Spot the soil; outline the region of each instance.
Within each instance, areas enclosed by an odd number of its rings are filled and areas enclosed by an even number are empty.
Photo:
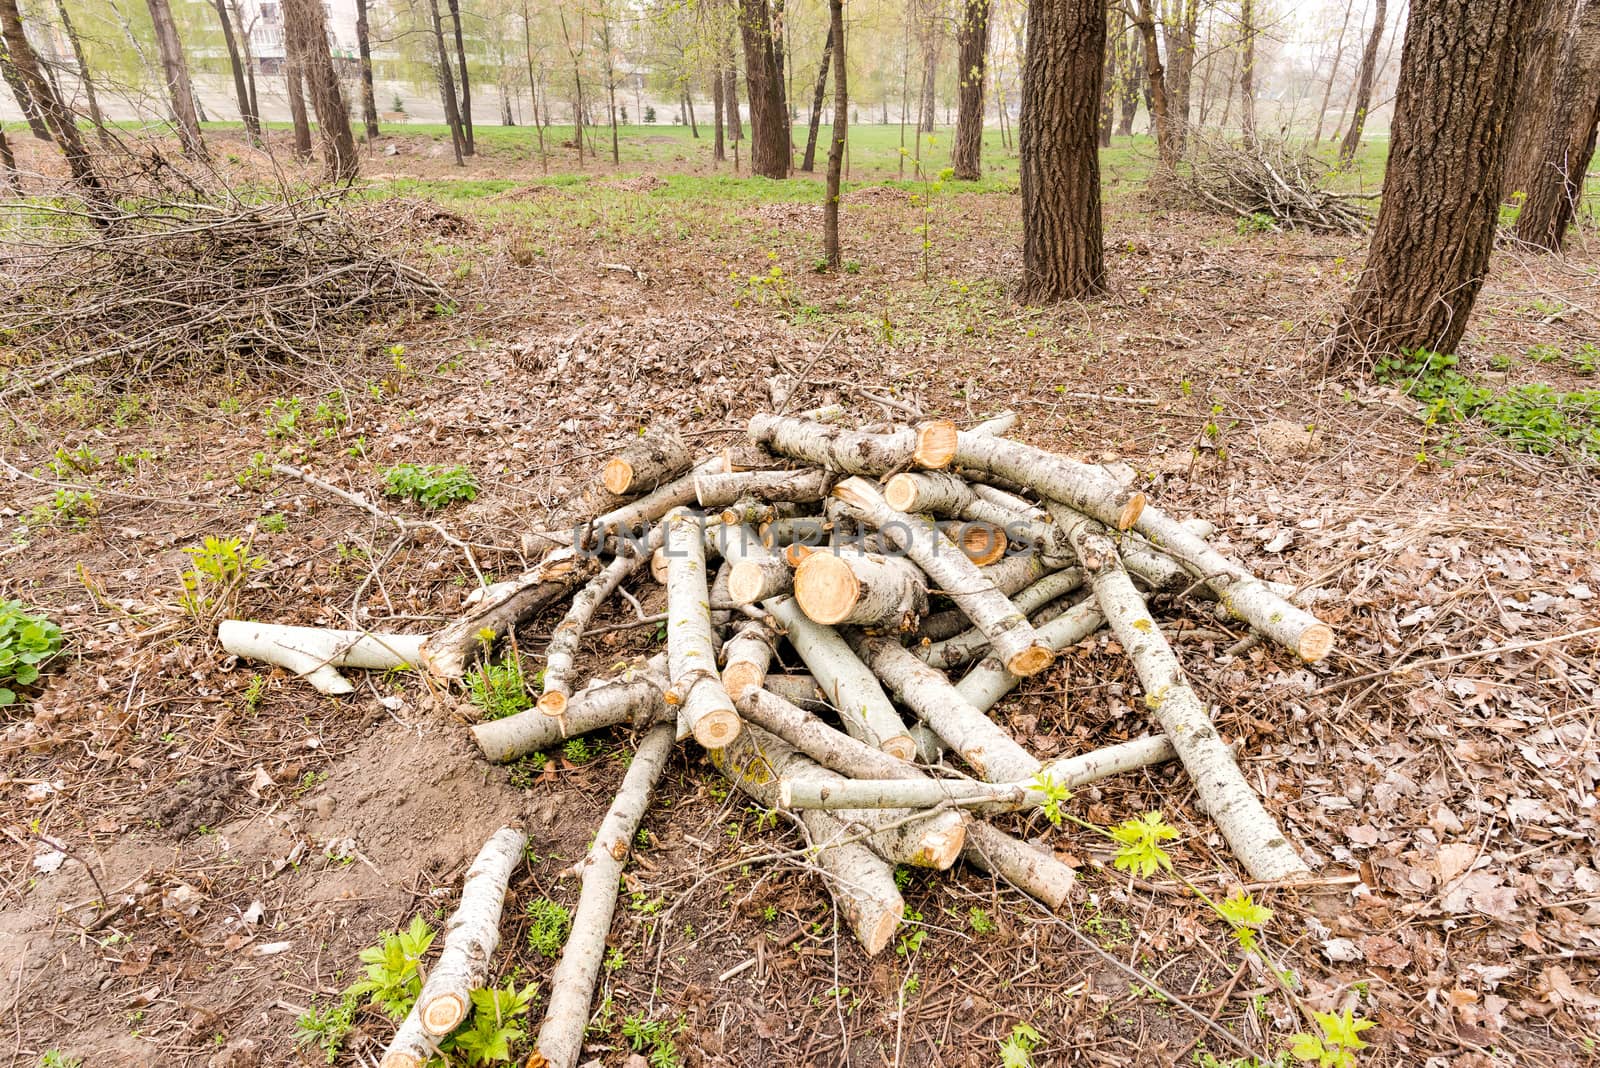
[[[376,323],[301,367],[232,364],[65,382],[9,408],[0,499],[4,593],[50,611],[69,645],[26,702],[0,715],[0,1032],[19,1066],[55,1051],[93,1065],[311,1065],[325,1058],[295,1044],[295,1019],[355,980],[360,950],[419,915],[440,924],[481,841],[513,819],[530,829],[530,859],[511,887],[500,975],[543,983],[553,963],[527,950],[525,904],[543,897],[576,903],[565,868],[582,854],[621,777],[631,740],[618,730],[535,766],[490,767],[470,744],[471,704],[407,674],[352,673],[356,694],[326,699],[291,677],[228,657],[214,642],[216,617],[425,632],[455,614],[475,579],[464,555],[425,529],[410,536],[297,480],[259,472],[256,453],[288,462],[472,543],[477,566],[502,579],[526,566],[520,536],[573,520],[606,453],[653,419],[675,419],[709,449],[731,440],[776,384],[798,387],[796,408],[842,399],[866,422],[896,411],[873,396],[965,421],[1016,408],[1019,437],[1082,458],[1129,463],[1165,509],[1216,523],[1215,543],[1264,577],[1321,588],[1315,611],[1340,631],[1339,652],[1314,669],[1267,645],[1233,657],[1204,603],[1176,596],[1158,614],[1195,625],[1178,652],[1260,792],[1326,884],[1258,894],[1275,911],[1268,942],[1306,1008],[1374,1019],[1360,1064],[1592,1064],[1600,1010],[1598,646],[1592,635],[1496,653],[1494,647],[1568,636],[1600,624],[1600,491],[1591,468],[1525,453],[1468,424],[1445,439],[1395,387],[1321,372],[1317,345],[1360,268],[1360,239],[1236,233],[1234,224],[1121,188],[1108,201],[1109,298],[1092,304],[1025,310],[1006,296],[1020,260],[1015,193],[940,193],[928,264],[919,208],[899,188],[861,187],[845,198],[847,274],[817,276],[815,203],[682,204],[656,174],[598,174],[590,184],[544,187],[525,164],[480,159],[470,175],[517,183],[484,198],[386,199],[359,206],[402,256],[452,283],[457,313]],[[677,1021],[684,1065],[993,1065],[1016,1024],[1041,1033],[1034,1063],[1167,1064],[1239,1055],[1222,1033],[1274,1056],[1308,1027],[1268,971],[1244,965],[1223,929],[1176,881],[1116,874],[1102,841],[1034,819],[1011,824],[1080,868],[1080,893],[1057,915],[970,869],[905,873],[920,932],[870,961],[839,931],[824,883],[790,858],[795,832],[740,800],[691,745],[675,755],[628,868],[586,1060],[630,1066],[626,1016]],[[1492,356],[1600,341],[1588,294],[1600,257],[1587,230],[1565,260],[1500,251],[1468,336],[1462,367],[1490,375]],[[1075,648],[997,709],[998,720],[1041,757],[1069,754],[1148,731],[1127,659],[1104,634]],[[1072,799],[1077,814],[1105,825],[1158,808],[1183,831],[1173,857],[1203,887],[1226,892],[1239,872],[1179,770],[1168,766],[1100,782]],[[245,538],[267,564],[197,619],[179,604],[186,548],[208,535]],[[381,471],[398,462],[467,464],[482,493],[435,515],[382,496]],[[13,543],[10,534],[61,483],[93,486],[99,513]],[[339,398],[348,420],[268,439],[260,412],[282,397]],[[629,627],[585,641],[584,677],[655,647],[656,629]],[[373,1063],[393,1025],[364,1010],[339,1064]],[[1594,387],[1571,365],[1517,359],[1505,379]],[[400,174],[448,180],[454,169],[411,152],[377,163]],[[102,465],[58,476],[49,458],[87,443]],[[532,668],[554,618],[544,617],[516,636]],[[613,598],[595,624],[625,627],[635,611]],[[1463,659],[1390,674],[1397,663],[1463,654]],[[638,587],[645,613],[661,610],[661,589]]]

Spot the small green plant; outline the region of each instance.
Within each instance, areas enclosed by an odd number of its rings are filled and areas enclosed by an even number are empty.
[[[1113,857],[1113,864],[1116,869],[1148,877],[1159,870],[1172,871],[1171,856],[1160,846],[1161,842],[1177,838],[1179,831],[1166,823],[1160,811],[1150,811],[1142,817],[1129,819],[1110,829],[1111,836],[1121,845]]]
[[[540,898],[528,903],[525,912],[532,922],[528,932],[528,945],[531,950],[546,958],[555,958],[560,952],[571,926],[571,914],[567,908],[548,898]]]
[[[1214,906],[1219,916],[1230,925],[1232,934],[1242,949],[1248,952],[1257,949],[1257,936],[1274,915],[1273,910],[1254,901],[1251,894],[1239,891]]]
[[[778,252],[768,250],[767,255],[770,265],[767,272],[743,276],[736,270],[730,271],[730,279],[736,290],[734,306],[739,307],[748,301],[764,306],[770,305],[785,308],[793,307],[802,304],[798,289],[777,261]]]
[[[1035,1029],[1024,1021],[1014,1025],[1009,1035],[1001,1041],[1001,1068],[1033,1068],[1032,1052],[1043,1042],[1043,1036]]]
[[[673,1022],[649,1020],[641,1014],[629,1014],[622,1020],[621,1031],[633,1052],[644,1054],[651,1068],[679,1068],[681,1062],[674,1039],[687,1026],[682,1016]]]
[[[274,399],[269,402],[262,415],[268,437],[275,440],[293,437],[298,434],[298,423],[304,402],[298,396],[284,399]]]
[[[33,685],[38,679],[44,665],[59,653],[63,643],[61,628],[43,614],[30,611],[20,600],[0,601],[0,707],[12,705],[19,699],[15,687]]]
[[[383,474],[385,495],[397,498],[408,498],[428,509],[442,508],[457,501],[470,501],[476,498],[479,488],[470,471],[464,467],[456,466],[402,464],[387,469]]]
[[[1584,375],[1594,375],[1600,368],[1600,348],[1594,344],[1586,342],[1569,358],[1578,373]]]
[[[419,915],[414,917],[407,931],[383,934],[378,945],[361,950],[358,958],[366,964],[365,978],[352,985],[346,993],[365,999],[396,1021],[403,1018],[410,1010],[420,992],[422,983],[419,962],[434,941],[434,931]]]
[[[629,959],[620,947],[613,946],[609,948],[604,959],[604,968],[609,974],[618,971],[627,965]]]
[[[280,534],[286,532],[288,528],[288,519],[283,513],[270,513],[259,518],[258,527],[262,532],[270,534]]]
[[[532,788],[538,775],[544,771],[548,763],[548,758],[541,752],[534,752],[512,764],[509,769],[508,780],[513,787],[524,790]]]
[[[323,1050],[326,1065],[334,1064],[342,1051],[345,1040],[354,1027],[354,1018],[360,1003],[358,995],[347,989],[337,1002],[319,1010],[314,997],[310,1009],[296,1019],[295,1039],[297,1048],[315,1046]]]
[[[593,758],[595,752],[585,738],[580,736],[569,739],[563,746],[563,757],[573,764],[584,764]]]
[[[247,712],[254,713],[260,708],[267,685],[265,677],[258,674],[252,676],[243,698],[244,706]]]
[[[1060,828],[1064,819],[1063,804],[1071,798],[1071,792],[1063,785],[1056,782],[1042,770],[1029,784],[1029,788],[1046,795],[1041,809],[1048,820],[1055,828]]]
[[[1548,363],[1560,361],[1564,354],[1558,346],[1540,343],[1529,346],[1526,353],[1527,357],[1535,363]]]
[[[58,446],[49,465],[54,474],[59,478],[66,479],[93,473],[100,465],[101,461],[90,445],[86,443],[71,451]]]
[[[1314,1063],[1319,1068],[1352,1068],[1356,1063],[1356,1052],[1367,1047],[1368,1043],[1359,1037],[1361,1032],[1375,1026],[1374,1022],[1354,1017],[1352,1009],[1347,1008],[1342,1015],[1317,1011],[1313,1013],[1321,1034],[1300,1033],[1291,1037],[1291,1053],[1298,1061]]]
[[[191,546],[182,550],[192,561],[191,569],[180,576],[183,588],[181,603],[186,612],[197,619],[203,617],[212,609],[222,605],[251,574],[267,565],[265,557],[251,555],[246,544],[238,538],[221,539],[208,534],[200,546]]]
[[[905,921],[914,926],[897,940],[896,954],[902,958],[911,956],[920,951],[928,932],[922,925],[923,914],[906,905],[904,912]]]
[[[980,935],[987,935],[997,930],[997,926],[988,912],[980,907],[974,906],[968,909],[968,925],[974,933]]]
[[[520,1025],[538,998],[536,984],[530,983],[519,989],[509,980],[504,987],[475,990],[471,992],[472,1016],[468,1026],[453,1035],[453,1049],[465,1054],[468,1066],[511,1062],[512,1058],[511,1046],[528,1034]]]
[[[499,664],[484,663],[474,672],[466,676],[470,703],[482,710],[484,720],[500,719],[531,707],[532,701],[520,659],[513,655]]]
[[[54,491],[50,500],[35,507],[23,520],[23,525],[31,530],[61,525],[77,530],[87,529],[98,512],[98,506],[92,491],[59,488]]]
[[[40,1068],[81,1068],[83,1062],[81,1058],[71,1057],[61,1053],[57,1049],[46,1050],[40,1061]]]
[[[250,463],[242,470],[235,475],[236,484],[242,489],[259,488],[266,485],[273,473],[271,463],[264,452],[257,452],[252,455]]]
[[[1236,232],[1240,235],[1248,235],[1258,233],[1268,233],[1277,230],[1277,221],[1271,214],[1256,212],[1240,218],[1236,221]]]

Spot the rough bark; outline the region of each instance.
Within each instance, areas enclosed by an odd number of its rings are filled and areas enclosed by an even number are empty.
[[[1161,59],[1156,26],[1157,19],[1151,0],[1137,0],[1137,6],[1131,14],[1143,46],[1143,69],[1152,129],[1157,141],[1159,163],[1169,171],[1176,163],[1180,155],[1167,87],[1167,74]]]
[[[790,471],[752,471],[701,474],[694,479],[697,502],[704,508],[722,508],[734,505],[745,498],[760,502],[790,502],[809,503],[825,499],[833,481],[833,476],[827,471],[810,468]]]
[[[720,67],[713,68],[711,79],[713,108],[713,157],[715,163],[726,159],[724,109],[724,80]]]
[[[734,740],[740,732],[741,722],[721,682],[716,663],[716,648],[713,642],[703,534],[697,517],[681,507],[666,516],[666,548],[668,556],[668,656],[670,683],[669,700],[679,705],[679,735],[691,734],[706,749],[721,748]]]
[[[249,113],[254,124],[257,138],[261,137],[259,102],[255,74],[255,61],[249,33],[241,17],[237,0],[225,0],[231,20],[232,27],[236,34],[242,56],[243,66],[248,96]]]
[[[925,581],[917,567],[904,558],[840,549],[810,553],[796,568],[793,578],[795,600],[810,619],[826,625],[850,624],[903,632],[913,630],[927,609],[928,593]]]
[[[453,75],[444,37],[442,20],[437,0],[429,0],[429,11],[433,33],[433,55],[445,118],[451,133],[452,145],[456,165],[464,167],[465,137],[458,108]],[[574,121],[578,136],[580,167],[582,158],[581,115],[581,84],[580,80],[578,103],[575,113]],[[565,32],[564,13],[561,21]],[[576,57],[573,65],[576,72]]]
[[[751,169],[754,174],[779,179],[788,177],[790,165],[789,121],[785,110],[782,80],[776,56],[776,42],[768,0],[740,0],[739,22],[745,60],[747,95],[749,100],[751,121]]]
[[[291,38],[286,34],[283,66],[293,134],[293,154],[297,159],[308,160],[312,154],[312,141],[305,96],[305,65],[303,57],[298,53]]]
[[[841,0],[829,0],[830,18],[830,33],[837,53],[835,59],[834,113],[830,136],[824,208],[824,259],[829,269],[838,269],[841,263],[839,220],[843,163],[847,142],[848,120],[848,96],[845,34]]]
[[[427,636],[383,634],[224,620],[219,624],[218,641],[229,654],[279,666],[304,679],[325,696],[353,693],[356,687],[335,670],[341,666],[384,671],[420,663],[422,644]]]
[[[826,38],[817,76],[812,103],[806,147],[801,165],[800,170],[808,173],[814,171],[816,143],[819,135],[821,111],[826,93],[827,78],[829,73],[833,47],[833,34],[831,28]]]
[[[1527,56],[1520,73],[1509,123],[1510,146],[1501,191],[1502,199],[1507,199],[1517,192],[1526,192],[1543,159],[1545,119],[1553,103],[1554,87],[1567,33],[1579,0],[1530,0],[1537,8]]]
[[[4,39],[9,69],[14,70],[23,87],[23,96],[33,101],[49,134],[63,154],[74,182],[78,186],[93,209],[97,225],[107,225],[116,208],[83,142],[73,116],[44,74],[41,61],[26,36],[24,23],[16,0],[0,0],[0,36]]]
[[[481,722],[471,728],[476,743],[486,759],[495,763],[507,763],[530,753],[562,744],[567,738],[622,724],[641,727],[665,713],[666,659],[664,654],[652,658],[647,665],[595,682],[570,698],[562,718],[546,717],[536,707],[501,719]]]
[[[333,180],[343,182],[353,181],[359,169],[359,159],[349,121],[349,116],[327,44],[328,39],[325,14],[320,0],[285,0],[283,8],[286,37],[294,37],[297,42],[295,49],[302,59],[306,85],[316,117],[328,175]]]
[[[375,96],[368,14],[368,0],[356,0],[356,32],[360,65],[362,106],[366,137],[369,144],[375,141],[380,134]]]
[[[1076,874],[1073,868],[1057,858],[1053,852],[1017,838],[981,821],[969,823],[962,859],[976,867],[995,875],[1054,910],[1066,905],[1075,884]]]
[[[958,114],[951,156],[953,176],[956,180],[977,180],[981,177],[982,140],[984,124],[984,94],[987,72],[987,57],[991,0],[958,0],[961,12],[957,25],[958,75]]]
[[[446,0],[452,23],[457,61],[459,68],[460,99],[459,104],[459,119],[462,131],[464,155],[470,156],[475,154],[475,136],[471,105],[470,78],[464,44],[463,30],[459,0]],[[449,61],[441,53],[441,59],[447,66]]]
[[[619,496],[639,495],[656,489],[682,475],[692,464],[692,454],[675,429],[664,423],[650,428],[642,435],[606,461],[602,468],[600,481],[609,493]]]
[[[1165,85],[1174,159],[1181,158],[1185,153],[1192,116],[1191,101],[1200,0],[1172,0],[1162,25],[1167,57],[1165,72]]]
[[[1119,34],[1117,45],[1119,52],[1118,73],[1118,122],[1115,133],[1119,136],[1131,136],[1138,105],[1145,79],[1142,46],[1137,31],[1124,30]]]
[[[34,137],[39,140],[49,142],[54,140],[37,101],[6,46],[0,42],[0,72],[7,84]]]
[[[205,146],[201,135],[193,88],[183,47],[168,0],[146,0],[153,25],[164,77],[181,144],[186,155],[205,158]]]
[[[500,940],[500,919],[509,880],[522,858],[528,835],[518,827],[508,826],[496,831],[483,846],[466,873],[460,904],[444,925],[443,951],[434,963],[418,997],[417,1008],[424,1031],[437,1038],[454,1030],[466,1017],[471,1008],[470,993],[487,982],[491,960]]]
[[[1577,23],[1564,45],[1551,106],[1541,120],[1540,164],[1524,189],[1527,195],[1518,218],[1517,237],[1531,246],[1548,251],[1560,251],[1573,218],[1593,150],[1597,114],[1596,101],[1600,88],[1600,1],[1584,3]]]
[[[1119,529],[1129,529],[1140,517],[1146,502],[1142,493],[1123,487],[1101,468],[1077,462],[1053,453],[1007,439],[964,432],[959,434],[954,463],[958,466],[988,473],[1031,487],[1043,498],[1063,502]]]
[[[1103,249],[1097,131],[1106,24],[1103,5],[1093,0],[1029,0],[1029,43],[1025,59],[1019,132],[1023,231],[1023,272],[1017,298],[1028,304],[1080,299],[1105,292],[1107,288]]]
[[[1330,368],[1365,364],[1378,354],[1419,349],[1452,354],[1463,335],[1492,251],[1508,143],[1505,123],[1530,37],[1534,8],[1522,0],[1414,0],[1405,35],[1383,199],[1365,267],[1335,329],[1327,357]]]
[[[1255,40],[1254,7],[1253,0],[1240,0],[1241,55],[1238,82],[1241,104],[1241,118],[1243,135],[1247,143],[1254,143],[1257,138],[1254,81],[1255,53]],[[1381,38],[1384,0],[1379,0],[1378,34]],[[1375,59],[1376,43],[1370,47]]]
[[[1385,28],[1387,1],[1377,0],[1374,24],[1365,46],[1357,76],[1356,94],[1353,112],[1339,151],[1340,163],[1347,163],[1351,161],[1359,147],[1368,111],[1370,107],[1378,54]]]
[[[0,171],[3,175],[6,184],[14,195],[21,196],[23,192],[23,188],[12,148],[4,130],[3,123],[0,123]]]
[[[214,8],[221,26],[242,122],[252,140],[260,139],[259,121],[254,111],[246,82],[245,73],[234,31],[231,17],[224,0],[214,0]]]

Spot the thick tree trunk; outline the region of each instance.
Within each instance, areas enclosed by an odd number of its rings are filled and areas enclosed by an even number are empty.
[[[457,61],[459,65],[460,90],[459,119],[462,130],[464,155],[470,156],[475,154],[475,137],[471,106],[470,78],[464,44],[464,39],[459,0],[446,0],[452,22]],[[441,57],[447,65],[448,60]]]
[[[1151,118],[1152,131],[1157,140],[1158,155],[1162,168],[1169,170],[1175,165],[1181,153],[1178,149],[1167,89],[1167,75],[1161,60],[1156,27],[1156,16],[1151,0],[1137,0],[1138,6],[1132,15],[1143,44],[1143,64],[1148,106]]]
[[[5,80],[34,137],[39,140],[49,142],[54,140],[37,102],[6,47],[0,46],[0,74]]]
[[[825,42],[816,80],[811,110],[806,146],[800,170],[808,173],[814,170],[816,145],[819,134],[821,109],[825,98],[827,78],[829,73],[833,47],[833,37],[831,28]]]
[[[1416,349],[1452,353],[1463,335],[1492,251],[1508,143],[1505,122],[1530,40],[1534,9],[1520,0],[1413,0],[1406,30],[1383,200],[1364,270],[1334,332],[1328,358],[1329,367],[1364,365],[1378,354]]]
[[[761,413],[750,418],[746,430],[751,440],[778,453],[847,474],[880,476],[910,467],[940,469],[949,465],[958,440],[955,425],[946,419],[928,420],[918,426],[883,434],[866,433],[810,421],[797,417]]]
[[[371,54],[368,12],[368,0],[356,0],[356,30],[360,63],[362,104],[366,138],[369,144],[375,141],[380,133],[375,97],[373,68]]]
[[[80,135],[74,118],[44,74],[41,62],[26,35],[24,23],[16,0],[0,0],[0,35],[5,42],[8,59],[23,86],[24,94],[34,102],[50,135],[62,152],[73,179],[96,212],[96,222],[104,226],[114,209],[109,195]]]
[[[952,153],[953,177],[958,180],[977,180],[981,178],[982,141],[984,124],[984,92],[986,80],[990,9],[991,0],[960,0],[962,13],[957,27],[958,69],[958,115]]]
[[[1313,144],[1320,143],[1328,106],[1342,60],[1346,35],[1354,6],[1354,0],[1346,0],[1346,9],[1336,43],[1329,74],[1319,110],[1313,137]]]
[[[449,56],[444,39],[442,18],[438,6],[438,0],[429,0],[429,13],[431,17],[436,68],[443,107],[447,124],[451,132],[452,144],[456,165],[463,166],[466,152],[466,142],[459,111]],[[579,159],[581,167],[582,149],[581,126],[578,126]],[[575,123],[581,123],[579,112],[575,111]],[[580,81],[578,104],[581,109],[581,85]],[[563,14],[563,29],[565,33],[565,22]]]
[[[848,124],[848,94],[845,33],[842,12],[842,0],[830,0],[830,33],[836,53],[835,59],[834,110],[827,167],[824,212],[824,259],[829,269],[837,270],[841,263],[839,224],[843,161],[847,144]]]
[[[1200,0],[1175,0],[1162,25],[1168,60],[1165,72],[1168,118],[1171,124],[1174,158],[1181,158],[1185,152],[1192,116],[1191,101],[1196,49],[1197,26]]]
[[[285,0],[283,8],[286,37],[294,37],[298,43],[295,48],[304,66],[306,84],[316,116],[328,175],[335,181],[350,182],[358,173],[359,159],[349,121],[349,116],[327,43],[328,37],[325,15],[320,0]]]
[[[146,0],[153,23],[158,50],[181,144],[186,155],[204,158],[206,153],[200,130],[194,94],[184,50],[168,0]]]
[[[253,111],[237,42],[233,31],[232,20],[224,0],[214,0],[214,6],[222,30],[242,122],[252,140],[259,140],[260,132],[259,123]]]
[[[1019,140],[1024,238],[1023,274],[1017,297],[1028,304],[1085,298],[1106,291],[1096,128],[1107,24],[1100,4],[1085,0],[1029,0],[1029,43],[1024,68]]]
[[[1252,0],[1240,0],[1241,42],[1241,52],[1238,82],[1241,104],[1242,125],[1243,135],[1247,143],[1255,143],[1257,136],[1254,86],[1255,42],[1254,5]],[[1384,0],[1379,0],[1379,27],[1383,22],[1382,12]],[[1374,45],[1371,52],[1377,51]]]
[[[297,159],[310,160],[312,153],[312,141],[305,96],[305,61],[286,33],[284,65],[285,83],[293,131],[293,154]]]
[[[1543,141],[1539,166],[1525,189],[1527,195],[1518,218],[1517,238],[1545,251],[1560,251],[1574,216],[1594,146],[1597,114],[1596,98],[1600,88],[1600,2],[1585,2],[1578,21],[1564,45],[1551,107],[1541,123]]]
[[[751,117],[751,173],[771,178],[787,178],[790,166],[789,124],[785,109],[782,80],[776,57],[776,41],[767,0],[741,0],[739,21],[745,60],[747,88]]]
[[[1578,0],[1528,0],[1537,8],[1531,42],[1519,78],[1509,122],[1510,145],[1502,188],[1502,199],[1508,199],[1516,192],[1526,192],[1544,158],[1546,119],[1554,105],[1554,87],[1567,33],[1576,12]]]
[[[1348,164],[1353,158],[1360,145],[1365,122],[1371,102],[1378,52],[1385,29],[1387,0],[1377,0],[1374,24],[1365,46],[1357,76],[1356,94],[1353,113],[1349,116],[1349,124],[1339,151],[1339,159],[1342,164]]]
[[[72,22],[64,0],[55,0],[63,31],[73,52],[79,78],[85,92],[89,117],[97,132],[102,145],[109,147],[112,142],[101,113],[94,85],[79,37]],[[230,35],[228,42],[231,55],[232,43]],[[235,56],[234,70],[237,76],[237,61]]]

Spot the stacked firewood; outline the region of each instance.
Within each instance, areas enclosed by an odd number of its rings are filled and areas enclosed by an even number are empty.
[[[673,743],[692,737],[731,784],[762,805],[788,811],[808,839],[837,904],[869,955],[889,944],[905,912],[892,870],[898,864],[944,869],[964,859],[1056,908],[1069,897],[1074,872],[1053,855],[990,824],[989,815],[1049,806],[1063,791],[1118,772],[1178,758],[1201,802],[1253,880],[1293,880],[1307,869],[1241,773],[1146,605],[1147,592],[1184,590],[1216,600],[1216,611],[1311,662],[1327,656],[1334,639],[1328,626],[1207,544],[1208,524],[1176,521],[1106,470],[1009,439],[1010,414],[961,432],[947,420],[855,431],[841,426],[837,407],[796,416],[761,414],[750,421],[747,441],[702,460],[671,430],[652,430],[607,461],[598,482],[611,507],[566,535],[532,572],[488,588],[464,616],[425,639],[225,623],[223,639],[233,651],[285,664],[328,692],[339,692],[337,667],[421,662],[437,675],[460,678],[493,637],[559,602],[569,606],[551,638],[537,707],[471,728],[486,758],[504,763],[586,732],[627,724],[641,730],[638,753],[589,853],[574,869],[583,888],[537,1046],[546,1064],[576,1064],[626,853]],[[1058,652],[1108,626],[1135,668],[1159,734],[1045,763],[1020,744],[988,714],[1021,680],[1048,670]],[[597,608],[620,587],[649,575],[667,586],[667,651],[620,674],[576,684],[575,657]],[[427,1013],[403,1029],[388,1065],[426,1052]],[[463,903],[486,946],[499,913]]]

